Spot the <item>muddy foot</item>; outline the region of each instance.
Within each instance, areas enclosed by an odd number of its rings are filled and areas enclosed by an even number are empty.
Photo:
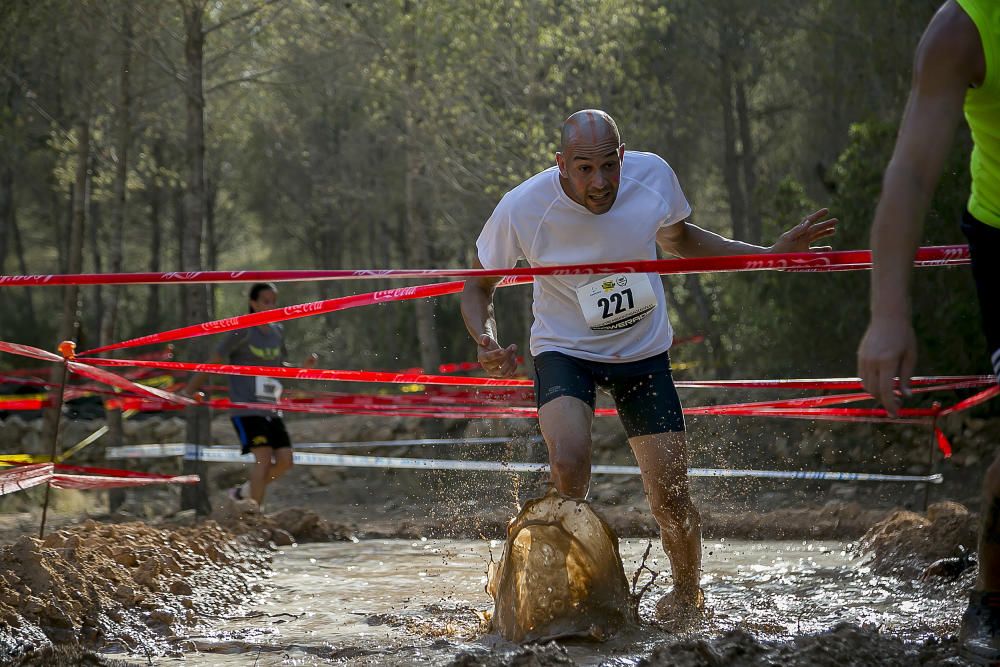
[[[673,630],[689,626],[704,618],[705,600],[702,590],[698,589],[694,595],[681,593],[675,589],[670,591],[658,600],[656,607],[656,621],[669,630]]]

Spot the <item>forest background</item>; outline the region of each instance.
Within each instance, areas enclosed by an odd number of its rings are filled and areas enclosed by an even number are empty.
[[[312,0],[7,0],[0,4],[0,274],[192,270],[200,269],[470,267],[481,226],[505,191],[553,163],[560,123],[572,110],[602,107],[617,119],[628,148],[660,153],[675,168],[699,226],[764,245],[815,208],[826,205],[842,222],[833,244],[840,249],[867,248],[870,223],[910,82],[913,52],[938,0],[606,0],[379,0],[347,2]],[[853,376],[855,348],[867,322],[868,273],[761,273],[672,276],[665,281],[677,336],[705,335],[704,343],[678,346],[672,355],[681,378]],[[247,285],[1,289],[0,339],[52,348],[59,339],[76,338],[84,347],[245,312]],[[456,296],[429,301],[395,303],[304,319],[285,325],[292,350],[321,352],[321,368],[395,369],[475,359],[475,349],[463,329]],[[914,296],[921,374],[982,373],[988,367],[969,270],[918,269]],[[923,245],[965,243],[957,223],[968,193],[968,132],[963,127],[924,228]],[[530,318],[530,289],[518,286],[497,293],[502,341],[526,345]],[[285,305],[405,284],[386,280],[282,284],[279,299]],[[205,358],[207,340],[178,349],[181,359]]]

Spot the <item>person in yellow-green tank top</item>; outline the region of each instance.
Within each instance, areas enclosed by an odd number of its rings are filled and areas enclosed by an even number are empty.
[[[1000,382],[1000,0],[949,0],[934,15],[917,48],[912,86],[892,158],[885,173],[882,196],[877,207],[871,235],[873,261],[870,323],[858,350],[858,367],[865,387],[894,416],[907,395],[916,360],[917,344],[910,313],[910,274],[925,215],[964,111],[975,145],[971,158],[972,190],[961,226],[969,241],[974,276],[993,368]],[[971,661],[987,665],[1000,662],[1000,456],[986,471],[982,494],[978,578],[962,621],[959,652]]]

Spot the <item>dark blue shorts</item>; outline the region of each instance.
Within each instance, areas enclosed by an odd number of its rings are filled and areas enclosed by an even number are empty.
[[[250,453],[253,448],[265,446],[274,449],[291,447],[290,439],[281,417],[275,416],[269,416],[248,415],[246,416],[236,416],[231,418],[241,442],[243,454]]]
[[[534,357],[536,401],[539,408],[555,398],[570,396],[583,401],[594,408],[596,399],[596,388],[600,387],[608,391],[614,400],[628,437],[686,431],[682,408],[672,377],[668,352],[635,362],[615,363],[594,362],[577,358],[558,352],[544,352]]]
[[[980,222],[965,210],[962,223],[962,229],[969,242],[972,273],[976,285],[982,318],[982,322],[994,373],[1000,381],[1000,229]]]

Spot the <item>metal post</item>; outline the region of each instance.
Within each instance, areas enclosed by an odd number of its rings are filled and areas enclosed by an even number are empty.
[[[184,485],[181,491],[181,510],[194,509],[198,515],[208,515],[211,511],[208,484],[204,469],[204,462],[200,460],[201,448],[209,445],[211,440],[211,415],[209,406],[199,402],[186,408],[185,413],[187,425],[186,438],[187,442],[194,445],[195,454],[199,458],[195,460],[183,459],[183,474],[197,474],[200,479],[199,483],[194,485]]]
[[[124,445],[123,418],[121,407],[118,404],[113,407],[109,407],[106,411],[106,415],[108,430],[105,440],[105,449],[112,447],[120,447]],[[123,488],[113,488],[108,491],[109,513],[114,514],[124,503],[126,499],[126,490]]]
[[[76,345],[71,342],[65,341],[59,345],[59,350],[63,353],[64,359],[59,370],[59,389],[53,406],[54,420],[49,459],[55,466],[58,452],[59,435],[61,420],[61,412],[64,400],[65,387],[68,376],[68,362]],[[51,483],[47,481],[44,496],[42,513],[39,531],[39,539],[44,538],[44,531],[47,518],[47,509],[49,504],[51,488]]]

